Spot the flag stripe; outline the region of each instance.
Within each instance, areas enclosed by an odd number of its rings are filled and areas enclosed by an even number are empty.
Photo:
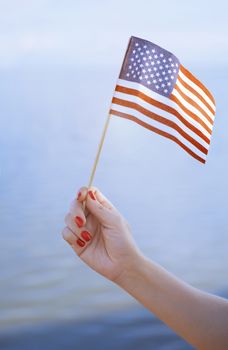
[[[202,114],[208,121],[211,125],[213,125],[213,121],[205,111],[199,105],[183,92],[183,90],[176,84],[174,88],[174,92],[176,90],[185,101],[197,111],[197,112]]]
[[[149,97],[154,99],[161,103],[170,107],[178,111],[181,115],[198,129],[209,139],[210,139],[211,135],[211,131],[204,122],[200,118],[189,111],[173,96],[171,99],[161,95],[149,89],[144,86],[137,83],[128,81],[121,79],[117,80],[117,85],[121,85],[123,87],[135,89]]]
[[[171,140],[178,144],[183,149],[189,154],[196,159],[202,163],[205,164],[205,159],[204,159],[194,152],[183,143],[177,138],[174,136],[164,131],[152,126],[153,125],[148,124],[145,122],[132,115],[125,113],[121,112],[111,109],[110,112],[110,114],[131,120],[144,127],[154,132]]]
[[[183,99],[180,95],[176,89],[175,88],[169,98],[174,101],[181,106],[182,109],[189,115],[196,120],[211,134],[212,132],[212,126],[204,116],[192,106]]]
[[[180,64],[179,73],[179,74],[183,80],[185,80],[188,84],[202,95],[215,111],[215,101],[212,95],[207,88],[186,69],[181,65]]]
[[[201,132],[198,128],[193,125],[180,114],[177,110],[146,95],[140,91],[136,90],[137,89],[128,88],[118,85],[117,84],[115,91],[117,92],[114,96],[119,97],[118,93],[120,93],[120,97],[120,98],[125,99],[132,101],[130,97],[131,95],[134,96],[135,100],[138,98],[143,101],[147,102],[148,105],[150,105],[148,109],[155,112],[160,114],[163,116],[167,117],[172,120],[173,116],[178,119],[178,125],[179,123],[183,129],[183,126],[186,130],[186,126],[189,130],[187,131],[188,133],[190,129],[194,134],[193,136],[200,138],[207,144],[209,145],[210,141],[210,139]],[[125,95],[121,96],[121,94],[126,94],[126,98]]]
[[[182,93],[196,103],[197,108],[200,107],[212,121],[212,125],[213,124],[214,118],[214,112],[212,113],[202,101],[196,97],[196,95],[192,93],[191,92],[189,89],[185,88],[185,87],[180,81],[178,76],[176,83],[176,84]]]
[[[115,104],[133,109],[150,118],[173,129],[177,131],[180,135],[193,145],[199,150],[206,155],[209,151],[197,141],[188,134],[176,124],[172,121],[158,115],[148,110],[137,103],[124,100],[114,97],[113,96],[112,103]]]
[[[195,101],[199,100],[203,103],[212,114],[213,116],[215,115],[215,111],[206,100],[205,100],[201,94],[200,94],[187,83],[181,78],[181,75],[178,75],[177,83],[178,82],[180,82],[183,88],[183,86],[188,90],[188,94],[190,92],[198,99]]]
[[[134,94],[129,94],[118,91],[115,91],[114,96],[118,99],[139,104],[141,106],[150,112],[154,113],[154,114],[166,119],[167,120],[169,120],[174,123],[180,128],[187,134],[197,141],[204,147],[208,150],[210,141],[206,142],[200,137],[193,132],[190,128],[186,127],[186,125],[182,123],[182,121],[172,114],[169,113],[165,110],[158,108],[144,100],[141,97],[133,95]],[[117,86],[118,90],[119,90],[119,86]],[[115,103],[119,104],[118,102]]]

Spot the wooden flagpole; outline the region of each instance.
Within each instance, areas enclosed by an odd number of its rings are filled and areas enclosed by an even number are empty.
[[[92,185],[95,173],[100,156],[100,155],[104,141],[108,127],[111,117],[110,113],[109,113],[106,120],[103,130],[101,138],[99,143],[97,153],[94,162],[92,170],[90,176],[88,187],[88,190]],[[83,204],[83,210],[85,210],[86,201],[84,201]]]

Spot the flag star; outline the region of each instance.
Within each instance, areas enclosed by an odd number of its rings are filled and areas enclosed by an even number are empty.
[[[148,75],[145,75],[146,80],[148,77]]]
[[[133,75],[133,78],[136,78],[136,75]]]
[[[162,75],[165,75],[166,74],[164,70],[162,73]]]
[[[172,60],[172,58],[170,56],[168,60],[171,62]]]
[[[152,59],[152,56],[148,56],[149,59]]]
[[[157,53],[155,56],[154,54],[154,58],[157,59],[158,57]]]
[[[165,78],[166,82],[168,79],[167,75]]]
[[[151,76],[153,79],[154,75],[155,74],[150,74],[150,78]]]
[[[165,84],[163,83],[162,82],[161,87],[165,87]]]
[[[146,70],[144,69],[141,71],[144,73],[146,73]]]
[[[160,66],[159,69],[162,70],[163,68],[163,66]]]
[[[134,58],[132,56],[131,61],[134,61]]]
[[[138,78],[141,80],[144,78],[141,76]]]
[[[164,66],[167,68],[170,66],[167,64]]]
[[[162,78],[159,78],[159,82],[162,82]]]
[[[169,68],[168,73],[170,73],[171,75],[172,72]]]
[[[155,49],[152,49],[152,53],[155,53],[156,52]]]
[[[157,71],[157,68],[156,67],[152,68],[155,70],[153,71]]]
[[[146,50],[146,53],[149,54],[151,52],[148,50]]]
[[[158,76],[159,78],[160,74],[159,72],[155,74],[157,75],[155,76]]]
[[[147,60],[146,57],[143,57],[143,60],[146,61]]]
[[[176,67],[178,67],[178,63],[176,63]]]
[[[157,83],[157,80],[155,79],[154,78],[153,83]]]
[[[151,63],[151,65],[154,65],[155,64],[153,60]]]
[[[148,68],[148,71],[151,72],[151,68]]]
[[[139,63],[142,61],[139,59],[136,61]]]
[[[175,73],[178,71],[175,69],[172,71]]]
[[[144,55],[144,53],[142,52],[140,52],[140,55]]]
[[[163,62],[166,63],[166,59],[163,59]]]
[[[174,64],[172,62],[171,67],[174,67]]]
[[[171,82],[168,82],[167,85],[170,86],[171,86]]]
[[[169,91],[166,89],[164,89],[164,92],[167,93]]]
[[[137,58],[140,56],[136,55],[134,56]]]
[[[150,85],[152,83],[150,81],[146,81],[148,82],[146,83]]]
[[[137,50],[133,50],[134,55],[136,51]]]
[[[141,49],[142,48],[138,47],[138,51],[141,51]]]
[[[135,63],[134,61],[133,66],[136,66],[136,62]]]
[[[139,76],[140,72],[140,71],[138,71],[137,73]]]
[[[144,45],[143,48],[147,48],[147,45]]]
[[[160,62],[161,61],[157,60],[157,64],[160,64]]]
[[[156,89],[159,89],[159,85],[156,85]]]
[[[161,57],[163,57],[165,55],[161,53],[160,56]]]
[[[174,78],[174,76],[171,76],[172,81]]]
[[[134,70],[132,70],[131,72],[133,75],[134,71]]]
[[[138,70],[138,66],[134,69]]]
[[[149,63],[147,62],[144,64],[147,66],[149,66]]]
[[[128,73],[125,75],[128,77],[131,75]]]
[[[136,42],[135,46],[136,46],[140,45]]]
[[[133,66],[129,65],[129,69],[133,68],[131,67]]]

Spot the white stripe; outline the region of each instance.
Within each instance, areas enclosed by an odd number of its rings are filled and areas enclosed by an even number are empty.
[[[145,95],[174,109],[181,115],[190,123],[203,133],[209,140],[211,137],[210,133],[200,124],[194,119],[186,113],[173,101],[168,98],[157,93],[147,88],[142,85],[137,83],[120,79],[117,81],[117,85],[119,85],[128,88],[134,89],[139,91],[145,94]]]
[[[128,114],[133,116],[150,125],[175,137],[185,145],[196,154],[201,157],[201,158],[206,159],[206,155],[199,150],[193,145],[184,138],[175,130],[154,120],[148,118],[141,113],[137,111],[134,109],[122,106],[116,104],[112,104],[111,109],[120,112]],[[115,116],[116,115],[111,113],[111,115]]]
[[[195,95],[189,90],[183,86],[179,80],[177,78],[176,84],[180,89],[183,93],[189,97],[201,107],[208,115],[213,121],[214,119],[214,115],[202,101]]]
[[[212,108],[215,112],[215,105],[205,92],[197,85],[191,80],[183,73],[182,73],[180,69],[178,73],[181,78],[182,79],[190,86],[199,93]]]
[[[194,139],[196,140],[203,146],[208,150],[209,146],[201,137],[196,134],[190,129],[187,127],[175,116],[166,111],[162,110],[159,108],[154,106],[149,103],[146,102],[140,98],[132,95],[129,95],[125,93],[117,92],[117,90],[114,94],[114,96],[123,100],[130,102],[136,103],[144,108],[149,111],[169,120],[169,121],[173,122],[178,126],[185,132]],[[148,122],[152,118],[148,117]]]
[[[176,89],[174,88],[172,92],[172,95],[176,96],[179,101],[190,111],[196,115],[207,125],[210,130],[212,130],[212,125],[207,119],[199,110],[182,98],[182,97]]]

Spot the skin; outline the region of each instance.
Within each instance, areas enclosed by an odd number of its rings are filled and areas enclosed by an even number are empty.
[[[145,257],[132,238],[130,226],[126,220],[106,197],[96,188],[92,187],[89,191],[85,186],[79,190],[80,196],[72,202],[70,210],[65,219],[66,226],[62,233],[63,237],[70,245],[78,256],[89,266],[94,270],[118,285],[131,295],[152,312],[183,338],[197,349],[202,350],[228,350],[228,301],[224,299],[201,291],[187,284],[167,271],[159,265]],[[85,230],[89,232],[91,238],[88,242],[82,237]],[[75,220],[76,216],[81,218],[82,224],[78,226]],[[83,248],[77,243],[78,237],[83,242]],[[84,200],[87,208],[83,210]]]

